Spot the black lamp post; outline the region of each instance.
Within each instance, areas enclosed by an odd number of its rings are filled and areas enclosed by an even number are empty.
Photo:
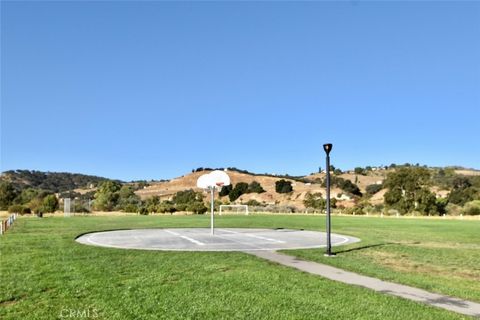
[[[332,149],[332,143],[328,143],[323,145],[326,155],[326,209],[327,213],[326,218],[327,240],[327,244],[325,256],[334,256],[334,255],[331,251],[331,228],[330,205],[330,157],[329,155]]]

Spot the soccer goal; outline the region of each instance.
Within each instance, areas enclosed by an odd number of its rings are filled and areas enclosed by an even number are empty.
[[[63,199],[64,207],[64,217],[69,217],[74,215],[74,214],[71,210],[72,206],[72,202],[70,198],[65,198]]]
[[[248,205],[220,205],[219,215],[222,215],[223,213],[227,213],[242,214],[249,215],[249,210]]]

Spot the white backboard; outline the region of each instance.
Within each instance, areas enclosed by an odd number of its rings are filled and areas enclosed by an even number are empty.
[[[198,178],[197,183],[197,187],[200,188],[205,189],[213,187],[219,188],[218,187],[230,185],[230,178],[226,172],[218,170],[216,170],[206,174],[202,175]]]

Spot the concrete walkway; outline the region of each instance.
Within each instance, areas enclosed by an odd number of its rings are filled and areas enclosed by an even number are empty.
[[[397,296],[411,300],[427,304],[470,316],[480,317],[480,304],[478,303],[428,292],[417,288],[384,281],[374,278],[347,271],[326,265],[318,263],[299,260],[295,257],[283,254],[273,251],[244,251],[261,258],[287,266],[291,267],[313,274],[319,275],[326,278],[348,284],[356,285],[374,290],[379,292]]]

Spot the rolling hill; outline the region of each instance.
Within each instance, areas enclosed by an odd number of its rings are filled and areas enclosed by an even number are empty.
[[[103,181],[109,180],[111,179],[91,175],[87,175],[75,173],[59,172],[45,172],[32,170],[10,170],[2,173],[0,177],[0,181],[7,181],[12,183],[15,188],[19,190],[27,188],[35,188],[57,192],[61,192],[78,189],[93,187]]]
[[[320,193],[325,198],[325,172],[317,173],[299,177],[281,176],[270,174],[258,174],[233,168],[227,170],[233,185],[242,182],[249,184],[255,181],[261,184],[265,192],[261,193],[247,193],[240,196],[234,203],[246,203],[253,200],[263,205],[292,206],[301,209],[305,208],[303,202],[308,193]],[[9,181],[19,190],[30,187],[48,190],[58,193],[71,190],[81,193],[94,191],[96,186],[101,182],[109,179],[97,176],[69,173],[32,171],[26,170],[12,170],[1,173],[0,181]],[[210,172],[212,170],[200,168],[182,176],[169,180],[156,181],[149,182],[146,186],[134,191],[143,200],[153,196],[158,196],[163,200],[171,199],[176,192],[191,189],[202,191],[196,187],[196,181],[200,175]],[[352,181],[365,195],[368,185],[381,185],[390,171],[394,170],[387,168],[375,168],[365,174],[357,174],[353,171],[349,171],[339,174],[332,174],[332,179],[342,179]],[[337,205],[347,208],[354,207],[359,198],[333,184],[330,196],[337,199]],[[275,183],[282,179],[292,182],[293,192],[286,194],[280,194],[275,191]],[[369,198],[371,204],[376,205],[383,204],[386,189],[381,189]],[[480,176],[480,171],[456,167],[449,170],[454,170],[455,174],[469,176]],[[449,191],[435,184],[431,189],[438,197],[446,197]],[[225,196],[220,200],[227,202],[229,196]],[[444,168],[431,168],[432,172]],[[136,184],[133,182],[127,183],[119,181],[124,184]]]

